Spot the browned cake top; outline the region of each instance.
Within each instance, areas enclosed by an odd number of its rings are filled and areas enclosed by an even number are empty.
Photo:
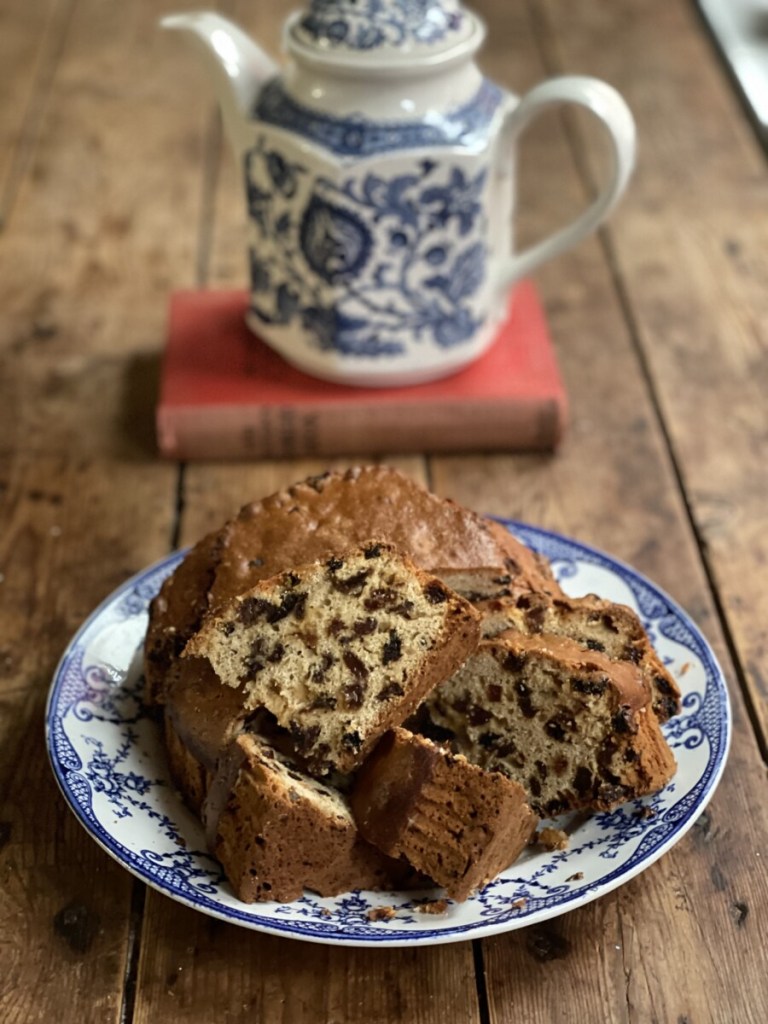
[[[213,608],[244,592],[259,581],[291,567],[314,561],[375,535],[407,554],[422,568],[492,566],[532,577],[536,583],[552,579],[533,554],[504,529],[447,499],[440,499],[398,471],[384,466],[365,466],[342,473],[332,472],[310,479],[243,508],[222,534],[222,546],[211,597]]]
[[[158,594],[150,605],[144,664],[146,683],[146,700],[149,705],[163,701],[169,673],[175,666],[188,638],[198,627],[208,607],[208,594],[214,579],[214,569],[218,557],[219,541],[217,533],[211,533],[196,544],[175,571],[163,584]]]
[[[300,564],[315,561],[375,535],[395,545],[423,568],[487,566],[490,573],[513,577],[521,588],[560,592],[546,563],[514,538],[504,527],[446,499],[438,498],[395,469],[383,466],[367,466],[316,476],[244,507],[236,518],[199,542],[164,585],[151,607],[145,652],[146,699],[149,704],[163,703],[167,683],[183,647],[210,608],[218,608],[262,580]]]

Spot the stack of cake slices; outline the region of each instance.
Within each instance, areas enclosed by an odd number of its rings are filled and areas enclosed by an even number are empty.
[[[291,901],[307,888],[325,897],[354,889],[396,889],[437,884],[454,900],[464,900],[516,860],[533,835],[539,819],[578,809],[604,809],[663,788],[676,769],[659,724],[679,710],[679,690],[651,646],[640,621],[631,609],[591,596],[572,600],[562,592],[546,562],[494,522],[430,493],[393,469],[376,465],[315,477],[253,504],[192,549],[152,602],[145,646],[145,701],[163,716],[166,752],[175,784],[204,824],[208,842],[240,900]]]

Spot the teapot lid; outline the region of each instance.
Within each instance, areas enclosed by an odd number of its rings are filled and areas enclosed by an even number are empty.
[[[310,0],[309,9],[290,18],[287,27],[287,43],[290,50],[306,58],[332,63],[346,64],[387,65],[401,62],[438,64],[458,51],[478,48],[485,31],[480,21],[457,0]]]

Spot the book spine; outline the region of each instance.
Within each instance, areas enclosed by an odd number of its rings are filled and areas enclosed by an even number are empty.
[[[549,396],[540,398],[472,401],[407,402],[398,404],[370,402],[292,406],[211,406],[204,409],[179,406],[161,406],[158,411],[157,430],[161,455],[179,460],[212,459],[244,459],[350,455],[363,449],[370,454],[425,452],[506,450],[511,451],[552,450],[562,437],[566,414],[565,401]]]

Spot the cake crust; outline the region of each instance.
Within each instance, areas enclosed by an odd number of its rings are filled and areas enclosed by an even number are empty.
[[[486,566],[498,574],[510,575],[524,589],[560,592],[546,561],[518,541],[504,526],[446,499],[439,498],[394,468],[376,465],[323,473],[244,506],[236,517],[198,542],[164,585],[151,605],[145,649],[145,700],[149,707],[162,705],[186,643],[199,628],[205,615],[277,573],[323,558],[376,535],[410,556],[421,569]]]
[[[410,866],[393,861],[365,842],[360,836],[346,798],[331,787],[303,774],[290,759],[246,732],[238,737],[221,759],[202,811],[211,850],[219,859],[238,898],[244,902],[265,901],[289,902],[299,898],[306,887],[324,897],[356,889],[404,888],[418,880]]]
[[[389,856],[404,858],[444,887],[450,897],[461,902],[516,860],[530,839],[538,820],[526,802],[523,788],[500,773],[486,772],[420,736],[398,727],[385,735],[359,772],[349,800],[362,835]]]
[[[637,614],[628,606],[602,599],[593,594],[577,598],[518,589],[513,584],[492,594],[489,587],[473,601],[482,617],[483,637],[490,638],[511,629],[530,635],[545,634],[561,636],[574,640],[584,649],[601,653],[618,662],[629,662],[638,666],[650,688],[654,710],[659,721],[665,721],[679,712],[681,695],[677,683],[658,657]]]
[[[211,595],[211,606],[217,608],[260,581],[286,569],[320,559],[374,536],[394,545],[422,568],[491,566],[514,575],[530,587],[559,590],[547,565],[502,526],[447,499],[441,499],[395,469],[379,465],[352,468],[343,473],[333,471],[308,479],[260,501],[249,504],[223,529]]]
[[[150,603],[148,625],[144,648],[144,701],[150,707],[161,706],[165,701],[165,697],[177,674],[181,654],[189,638],[199,627],[208,609],[208,593],[213,583],[220,545],[219,532],[207,535],[192,548],[171,576],[164,581],[158,594]]]

